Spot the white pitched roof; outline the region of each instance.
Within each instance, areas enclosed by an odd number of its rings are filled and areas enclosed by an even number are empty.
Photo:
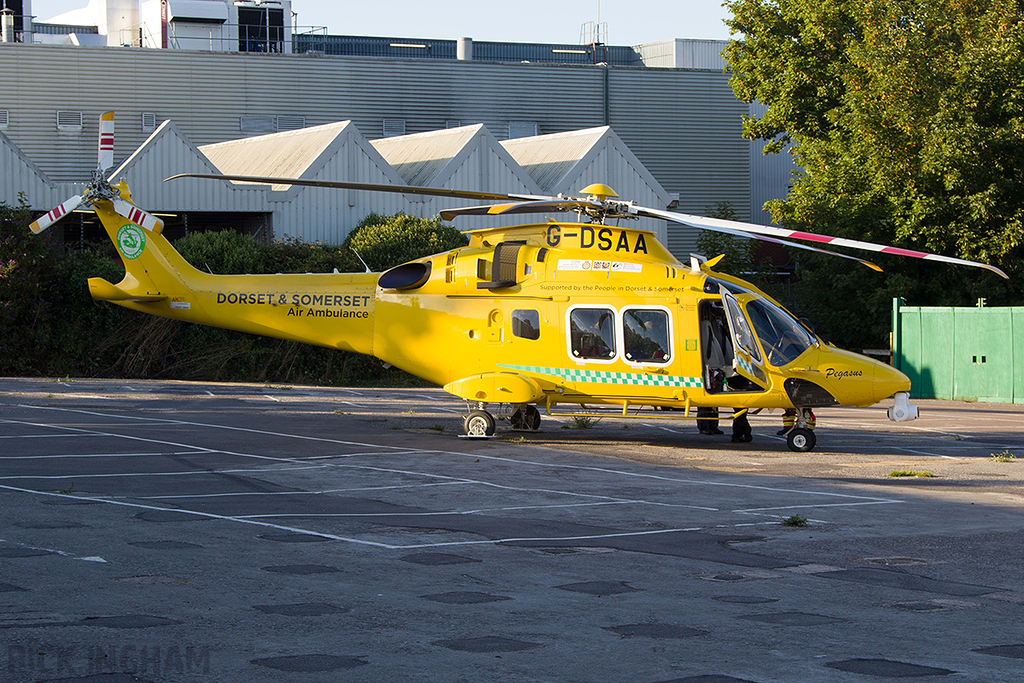
[[[573,169],[611,130],[608,126],[507,140],[500,143],[509,153],[527,172],[544,192],[553,192]]]
[[[303,177],[308,170],[346,129],[352,126],[351,120],[290,131],[228,141],[200,146],[199,150],[224,174],[296,178]]]
[[[373,146],[396,171],[407,185],[428,186],[447,164],[454,158],[485,129],[482,123],[462,127],[394,137],[382,138],[371,141]]]

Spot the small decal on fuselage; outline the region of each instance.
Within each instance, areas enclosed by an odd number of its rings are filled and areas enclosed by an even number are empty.
[[[133,223],[127,223],[118,230],[116,237],[116,244],[123,257],[129,260],[133,260],[137,258],[144,252],[146,241],[145,235],[141,229]]]

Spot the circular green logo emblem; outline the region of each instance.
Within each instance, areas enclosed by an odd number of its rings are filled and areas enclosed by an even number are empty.
[[[132,260],[136,258],[142,254],[145,248],[145,235],[141,229],[135,224],[129,223],[121,227],[117,234],[117,245],[120,251],[125,258]]]

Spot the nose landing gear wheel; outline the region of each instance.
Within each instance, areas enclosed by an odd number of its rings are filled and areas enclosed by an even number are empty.
[[[787,434],[787,444],[790,450],[797,452],[804,452],[811,451],[814,447],[816,443],[816,438],[813,431],[805,428],[793,428]]]
[[[464,421],[465,432],[468,437],[475,438],[480,438],[492,436],[495,432],[496,425],[495,420],[492,415],[485,411],[481,410],[472,410],[466,417]]]

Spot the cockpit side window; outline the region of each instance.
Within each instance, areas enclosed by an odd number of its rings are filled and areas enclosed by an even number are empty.
[[[732,295],[723,294],[723,297],[736,344],[749,355],[756,363],[761,364],[761,355],[750,329],[736,299]]]
[[[669,363],[671,359],[669,324],[669,314],[663,309],[640,309],[628,308],[623,311],[624,357],[628,362],[662,364]]]
[[[575,308],[570,313],[571,354],[575,358],[609,360],[616,356],[614,327],[615,315],[613,310],[608,308]]]
[[[778,367],[790,363],[815,343],[815,339],[796,321],[782,310],[764,299],[756,299],[747,303],[746,308],[752,324],[771,365]]]

